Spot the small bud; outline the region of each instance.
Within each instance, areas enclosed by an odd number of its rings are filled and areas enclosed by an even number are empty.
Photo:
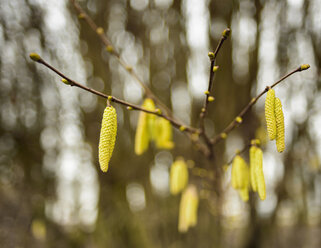
[[[128,65],[128,66],[125,67],[128,72],[131,72],[133,68],[132,67]]]
[[[104,33],[104,29],[102,27],[98,27],[96,30],[97,34],[102,35]]]
[[[185,132],[186,128],[185,126],[181,126],[180,125],[179,130],[183,132],[184,130]]]
[[[127,106],[127,110],[132,110],[133,108],[131,106]]]
[[[255,96],[254,98],[251,99],[251,103],[254,104],[256,100]]]
[[[112,53],[114,50],[113,46],[109,45],[106,47],[106,51]]]
[[[300,67],[301,71],[306,70],[310,68],[310,65],[308,64],[302,64]]]
[[[209,52],[208,55],[208,57],[212,60],[213,60],[215,56],[213,52]]]
[[[85,18],[85,14],[84,13],[80,13],[78,16],[79,19],[84,19]]]
[[[239,116],[237,116],[235,120],[236,120],[237,123],[242,123],[242,118]]]
[[[70,85],[70,83],[67,79],[63,78],[61,80],[64,84],[69,85]]]
[[[231,30],[229,28],[225,29],[222,33],[222,36],[226,39],[230,34]]]
[[[211,93],[209,91],[205,91],[204,93],[205,95],[209,95]]]
[[[112,96],[108,96],[107,100],[108,99],[110,101],[114,98]]]
[[[37,53],[30,53],[29,56],[32,60],[37,62],[41,60],[40,54],[39,56]]]
[[[221,135],[220,135],[222,139],[226,139],[227,138],[227,134],[225,133],[221,133]]]
[[[213,68],[213,72],[216,72],[219,68],[219,66],[214,66]]]
[[[212,96],[209,96],[208,99],[209,102],[212,102],[216,99]]]
[[[204,108],[202,108],[201,111],[203,113],[207,110]]]

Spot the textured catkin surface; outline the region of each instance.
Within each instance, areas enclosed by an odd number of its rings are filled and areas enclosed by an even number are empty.
[[[116,139],[117,129],[117,116],[115,108],[111,106],[105,108],[102,121],[100,137],[99,146],[99,159],[100,167],[103,172],[107,172],[109,163],[111,157],[113,152]]]
[[[265,115],[267,127],[268,135],[270,140],[274,140],[276,137],[276,129],[275,110],[275,91],[272,89],[270,89],[267,93],[267,94],[265,102]]]
[[[255,174],[257,184],[257,188],[259,196],[261,200],[265,200],[266,196],[266,189],[264,176],[263,171],[263,153],[261,149],[259,148],[257,148],[255,152]]]
[[[275,101],[275,108],[276,126],[276,144],[278,152],[283,152],[285,148],[285,138],[284,131],[285,133],[284,124],[284,116],[282,108],[281,100],[278,98],[276,98]]]
[[[249,149],[250,165],[250,179],[252,188],[255,193],[257,190],[257,181],[255,173],[256,169],[256,160],[255,155],[257,148],[256,146],[251,146],[250,151]]]

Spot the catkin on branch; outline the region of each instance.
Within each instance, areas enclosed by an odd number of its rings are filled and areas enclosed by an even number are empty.
[[[116,139],[117,129],[117,116],[115,108],[111,106],[107,106],[104,111],[102,123],[101,128],[99,144],[99,159],[100,167],[103,172],[107,172],[109,163],[111,157],[113,152]]]
[[[284,116],[282,108],[281,100],[278,98],[276,98],[275,101],[275,108],[276,126],[276,144],[278,152],[283,152],[285,148],[285,137],[284,132],[285,134],[284,123]]]
[[[267,127],[268,135],[270,140],[274,140],[276,137],[276,129],[275,110],[275,93],[273,89],[270,89],[267,93],[266,99],[265,102],[265,115]]]

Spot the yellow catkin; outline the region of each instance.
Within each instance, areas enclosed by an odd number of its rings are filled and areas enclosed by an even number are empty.
[[[255,176],[257,184],[257,189],[259,196],[261,200],[265,200],[266,196],[266,189],[264,176],[263,171],[263,153],[261,149],[259,148],[257,148],[255,152],[255,162],[253,163],[257,164],[255,166]]]
[[[193,185],[189,185],[185,190],[182,195],[180,203],[179,211],[179,215],[178,228],[179,232],[187,232],[189,228],[195,226],[197,223],[197,212],[199,199],[196,187]]]
[[[248,165],[244,162],[244,166],[242,168],[242,174],[243,186],[240,190],[239,188],[239,194],[242,200],[245,202],[249,200],[249,186],[250,182],[249,175],[249,169]]]
[[[275,109],[276,127],[276,144],[278,152],[283,152],[285,148],[285,138],[284,131],[285,133],[284,124],[284,116],[282,108],[281,100],[278,98],[276,98],[275,101]]]
[[[163,118],[157,117],[155,123],[155,130],[156,128],[155,135],[155,140],[157,148],[170,149],[174,148],[174,144],[172,140],[172,128],[171,123],[167,120]]]
[[[255,170],[256,172],[256,159],[255,154],[257,150],[257,147],[252,145],[249,151],[250,165],[250,180],[252,189],[255,193],[257,190],[257,184]]]
[[[232,167],[232,187],[236,189],[242,189],[244,186],[245,182],[245,178],[246,174],[243,172],[245,171],[247,166],[246,163],[242,157],[238,155],[237,154],[233,160]]]
[[[274,140],[276,137],[276,129],[275,110],[275,93],[273,89],[270,89],[267,93],[266,99],[265,102],[265,115],[267,127],[268,135],[270,140]]]
[[[135,152],[138,156],[145,152],[148,148],[149,142],[153,137],[152,130],[154,127],[155,116],[148,114],[145,112],[141,111],[139,117],[137,126],[136,130],[135,141]],[[155,106],[153,100],[148,98],[146,98],[142,106],[144,109],[151,110],[155,110]]]
[[[104,111],[102,123],[101,128],[99,144],[99,159],[100,167],[103,172],[107,172],[108,168],[108,165],[113,152],[116,139],[117,129],[117,116],[115,108],[111,106],[107,106]]]
[[[183,159],[178,159],[172,164],[170,172],[170,190],[171,194],[175,195],[181,192],[186,186],[188,182],[188,177],[189,177],[188,173],[188,169],[187,165]]]

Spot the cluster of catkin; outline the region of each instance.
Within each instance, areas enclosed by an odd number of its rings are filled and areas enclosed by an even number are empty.
[[[171,165],[170,176],[170,190],[171,194],[176,195],[183,191],[181,198],[179,209],[179,213],[178,228],[179,232],[187,232],[189,228],[195,226],[197,223],[197,212],[199,199],[197,190],[196,186],[192,184],[188,185],[188,167],[186,163],[183,158],[179,158]]]
[[[143,154],[148,148],[150,141],[154,141],[157,148],[164,149],[170,149],[174,147],[174,144],[172,140],[172,128],[171,123],[167,120],[163,118],[144,112],[140,112],[140,113],[136,130],[135,141],[135,154],[139,155]],[[156,109],[155,105],[152,99],[146,98],[142,106],[145,110],[155,111]]]
[[[252,140],[250,151],[249,149],[250,167],[238,153],[233,160],[231,173],[231,177],[232,187],[238,191],[243,201],[248,201],[249,197],[249,190],[252,188],[253,191],[258,193],[261,200],[264,200],[266,197],[265,183],[263,171],[263,154],[262,150],[258,147],[259,141],[257,140]]]
[[[267,93],[266,99],[265,102],[265,115],[267,126],[268,135],[270,140],[276,140],[276,145],[278,153],[279,152],[283,152],[285,148],[284,121],[284,116],[282,108],[281,100],[279,98],[275,97],[275,92],[273,89],[269,89]]]

